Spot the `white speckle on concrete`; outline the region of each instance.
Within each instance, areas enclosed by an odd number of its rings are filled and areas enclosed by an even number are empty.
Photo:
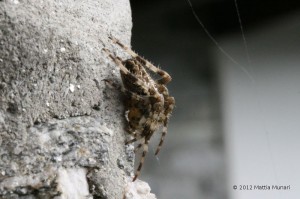
[[[49,134],[47,134],[41,133],[39,137],[39,141],[43,147],[44,146],[45,146],[47,142],[49,142],[51,140],[51,136],[50,138]]]
[[[20,2],[17,0],[16,0],[11,1],[15,4],[19,4]]]
[[[46,101],[46,106],[49,107],[50,105],[48,101]]]
[[[48,52],[48,49],[43,49],[43,52],[46,53]]]
[[[16,145],[14,149],[13,150],[13,154],[18,155],[23,151],[23,148],[17,145]]]
[[[60,50],[61,52],[65,52],[67,50],[63,47],[61,47]]]
[[[43,183],[47,184],[48,180],[54,179],[52,178],[56,176],[55,173],[56,173],[54,169],[53,168],[49,168],[49,170],[39,174],[26,175],[22,176],[17,176],[5,178],[1,181],[0,186],[0,190],[4,190],[4,188],[9,192],[12,190],[16,189],[18,187],[38,187],[42,185],[43,187]]]
[[[134,150],[134,145],[127,145],[126,149],[129,150]]]
[[[79,85],[77,85],[77,87],[79,90],[81,86]]]
[[[154,194],[150,193],[151,190],[149,185],[147,185],[149,184],[138,179],[134,182],[133,183],[131,177],[130,180],[128,183],[126,188],[125,189],[125,199],[156,199],[156,197]]]
[[[72,93],[73,92],[75,91],[75,85],[74,84],[70,84],[69,89]]]
[[[89,158],[88,160],[91,165],[93,165],[97,164],[97,161],[93,158]]]
[[[104,132],[105,135],[112,136],[114,135],[114,133],[111,129],[107,128],[107,127],[105,124],[101,126],[101,128]]]
[[[62,160],[62,156],[55,156],[54,159],[56,162],[61,162]]]
[[[2,112],[0,112],[0,123],[2,123],[3,124],[5,120],[4,119]]]
[[[75,199],[82,199],[88,197],[89,195],[88,185],[86,176],[87,172],[86,169],[82,168],[76,168],[72,169],[60,169],[58,172],[58,177],[57,181],[58,185],[58,189],[62,192],[61,198],[66,199],[70,198]]]

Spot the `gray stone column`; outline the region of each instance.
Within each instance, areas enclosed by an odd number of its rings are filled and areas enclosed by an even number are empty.
[[[108,41],[108,35],[112,35],[123,41],[126,45],[130,45],[131,30],[132,26],[130,5],[128,0],[90,0],[82,1],[68,0],[64,1],[56,0],[37,1],[33,0],[5,0],[0,2],[0,198],[67,198],[71,199],[82,198],[130,198],[132,194],[131,175],[133,171],[133,146],[125,147],[124,118],[122,102],[119,91],[107,87],[102,80],[106,78],[120,80],[118,69],[101,50],[105,45],[113,50],[114,46]],[[151,195],[148,188],[144,195]]]

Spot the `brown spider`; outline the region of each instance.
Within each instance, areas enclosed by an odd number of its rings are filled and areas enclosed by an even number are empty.
[[[160,150],[167,132],[168,121],[174,107],[175,103],[174,97],[170,96],[166,84],[171,81],[170,75],[166,72],[160,69],[141,57],[129,48],[118,41],[117,39],[109,37],[112,42],[118,45],[128,53],[132,58],[124,60],[117,56],[114,56],[108,49],[104,48],[103,50],[118,66],[120,68],[120,72],[123,84],[122,91],[125,95],[125,115],[128,124],[127,130],[134,138],[126,142],[126,145],[135,142],[140,142],[135,149],[135,153],[143,146],[143,150],[139,165],[135,174],[133,181],[139,176],[148,148],[149,141],[153,134],[162,126],[162,133],[160,141],[155,153],[156,156]],[[154,73],[160,76],[159,80],[155,80],[150,76],[149,72]]]

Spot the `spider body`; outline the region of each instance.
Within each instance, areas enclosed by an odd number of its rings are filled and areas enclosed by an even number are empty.
[[[110,38],[112,42],[117,44],[129,54],[132,58],[124,60],[116,56],[112,55],[108,49],[103,49],[108,55],[119,67],[123,85],[121,89],[125,96],[124,104],[125,106],[125,115],[127,122],[127,132],[133,136],[133,138],[125,143],[128,144],[135,142],[139,143],[136,147],[135,152],[142,148],[143,148],[142,156],[133,181],[139,176],[148,149],[148,145],[152,135],[162,127],[162,133],[160,141],[155,153],[157,155],[163,143],[167,130],[168,121],[175,105],[175,101],[174,97],[170,96],[166,84],[171,81],[170,75],[166,72],[156,67],[146,60],[141,57],[137,54],[114,38]],[[156,80],[151,77],[150,72],[158,75],[161,79]]]

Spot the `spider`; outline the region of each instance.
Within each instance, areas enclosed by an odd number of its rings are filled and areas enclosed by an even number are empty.
[[[148,149],[149,142],[153,134],[160,129],[162,130],[160,141],[156,150],[155,155],[159,153],[165,137],[167,133],[167,127],[169,119],[175,104],[175,98],[169,95],[169,93],[166,84],[171,81],[171,75],[155,66],[137,54],[128,47],[124,45],[117,39],[109,37],[111,41],[119,46],[132,57],[123,61],[119,56],[115,56],[107,49],[103,47],[103,51],[119,66],[123,86],[119,88],[125,94],[124,106],[125,104],[125,115],[127,123],[126,131],[134,138],[124,143],[127,145],[136,142],[138,143],[134,151],[136,153],[139,149],[143,148],[142,154],[133,181],[135,181],[140,174]],[[150,73],[157,74],[160,78],[156,80],[151,77]]]

